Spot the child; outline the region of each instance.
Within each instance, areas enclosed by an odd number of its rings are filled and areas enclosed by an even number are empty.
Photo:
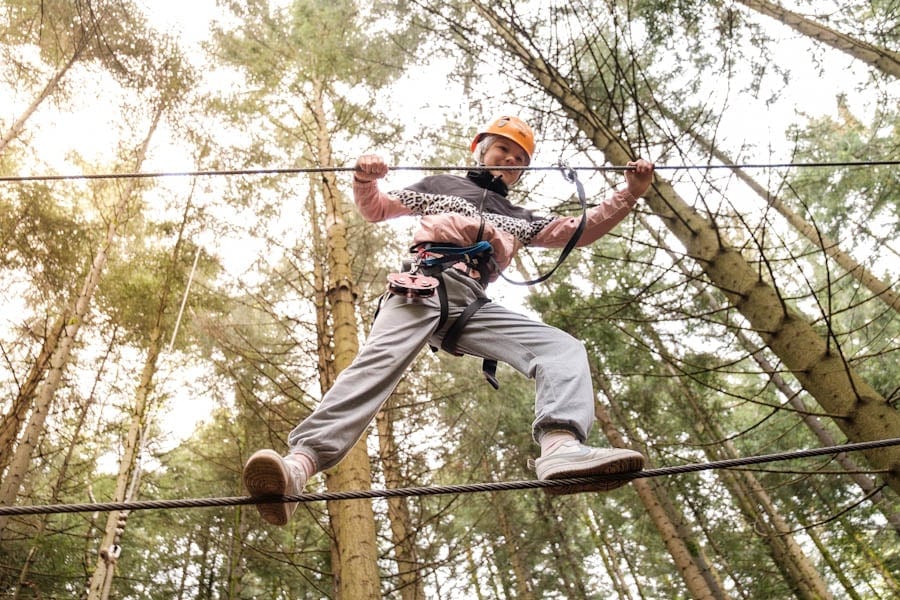
[[[516,313],[488,300],[484,291],[524,245],[563,248],[577,230],[581,219],[572,217],[546,218],[511,203],[507,198],[509,188],[518,181],[523,171],[512,168],[529,166],[535,149],[533,130],[518,117],[506,116],[495,120],[477,134],[470,146],[478,166],[465,176],[441,174],[428,177],[402,190],[384,194],[376,182],[388,173],[388,166],[375,154],[358,158],[353,185],[355,202],[365,220],[376,222],[404,215],[419,215],[419,227],[413,238],[416,260],[411,272],[394,276],[366,341],[354,362],[342,372],[313,413],[293,430],[288,437],[289,453],[284,457],[271,450],[260,450],[250,457],[243,470],[243,481],[251,497],[300,494],[312,474],[336,466],[362,435],[413,360],[426,344],[485,359],[488,376],[492,381],[491,365],[502,360],[536,382],[534,437],[542,452],[534,464],[539,480],[639,471],[643,468],[644,456],[628,449],[593,448],[583,445],[594,419],[594,395],[584,344],[562,331]],[[609,231],[627,215],[652,182],[653,165],[643,159],[627,163],[626,188],[587,211],[586,225],[577,245],[588,245]],[[286,525],[297,503],[267,503],[256,505],[263,519],[275,525]],[[547,488],[555,493],[616,488],[625,481],[606,481],[571,489]]]

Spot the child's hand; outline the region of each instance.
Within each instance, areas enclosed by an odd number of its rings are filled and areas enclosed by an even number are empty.
[[[389,170],[385,162],[378,155],[363,155],[356,161],[354,176],[357,181],[362,182],[370,182],[385,177]]]
[[[629,161],[626,166],[633,167],[625,171],[625,174],[628,190],[634,198],[640,198],[648,189],[653,177],[654,168],[654,164],[641,158],[635,161]]]

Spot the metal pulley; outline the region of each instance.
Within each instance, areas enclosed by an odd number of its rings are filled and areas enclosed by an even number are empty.
[[[439,285],[439,281],[436,278],[413,272],[404,272],[400,273],[390,273],[387,277],[389,291],[396,295],[404,296],[412,300],[420,298],[424,298],[432,296]]]

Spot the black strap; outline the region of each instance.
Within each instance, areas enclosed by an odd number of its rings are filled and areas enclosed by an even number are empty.
[[[478,211],[479,212],[480,222],[478,231],[475,239],[476,243],[482,241],[485,227],[485,220],[483,212],[487,193],[488,189],[484,187]],[[502,177],[498,176],[494,179],[500,179],[502,182]]]
[[[437,329],[439,331],[447,321],[449,316],[449,303],[446,288],[446,284],[442,272],[438,271],[432,275],[437,278],[439,282],[437,289],[437,293],[439,301],[439,306],[440,314]],[[428,345],[433,352],[436,352],[440,349],[432,345]]]
[[[441,348],[454,355],[461,356],[456,347],[459,338],[467,322],[475,312],[490,300],[486,298],[479,298],[467,307],[450,328],[442,341]],[[440,281],[437,287],[440,309],[438,330],[446,323],[449,317],[449,303],[443,274],[439,272],[434,275]],[[482,371],[485,378],[495,390],[499,389],[499,381],[495,378],[498,364],[496,360],[490,359],[483,359]],[[381,309],[382,302],[387,293],[379,297],[373,321],[376,319]],[[438,348],[432,346],[431,349],[436,352]]]
[[[438,330],[447,322],[449,315],[449,303],[446,288],[446,284],[442,273],[437,273],[435,276],[439,282],[437,289],[439,299],[440,311],[439,323],[437,328]]]
[[[556,265],[548,272],[535,279],[527,281],[515,281],[508,278],[501,271],[500,275],[506,281],[515,285],[531,286],[542,282],[548,279],[562,264],[577,244],[586,226],[586,212],[587,208],[585,191],[574,169],[561,166],[562,173],[567,180],[575,184],[578,197],[581,209],[581,218],[576,230],[572,235],[561,252]]]
[[[496,377],[498,362],[492,359],[484,359],[482,365],[482,371],[486,380],[495,390],[499,390],[500,385]]]
[[[462,334],[465,327],[473,315],[483,306],[491,300],[485,297],[480,297],[468,305],[448,330],[444,336],[442,341],[441,348],[449,353],[458,356],[464,355],[458,351],[457,346],[459,339]],[[499,383],[496,377],[498,362],[492,359],[483,359],[482,368],[483,375],[488,382],[495,390],[499,389]]]
[[[458,352],[456,347],[460,337],[467,323],[474,313],[490,300],[485,297],[480,297],[468,305],[447,331],[442,341],[441,349],[458,356],[463,354]]]

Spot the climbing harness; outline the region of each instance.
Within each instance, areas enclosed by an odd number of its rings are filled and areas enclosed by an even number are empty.
[[[415,255],[412,260],[405,261],[401,272],[388,274],[388,291],[392,294],[406,298],[409,303],[438,294],[440,310],[438,329],[442,328],[449,318],[449,305],[443,273],[446,269],[464,267],[460,271],[470,276],[477,272],[479,279],[486,279],[493,263],[491,244],[486,241],[480,241],[474,245],[463,247],[450,244],[420,243],[410,248]],[[486,297],[480,297],[466,307],[445,333],[440,349],[456,356],[464,355],[456,349],[458,341],[467,323],[475,312],[491,300]],[[482,370],[484,377],[494,389],[499,389],[499,383],[496,378],[497,360],[483,359]],[[434,352],[439,348],[431,347]]]
[[[480,240],[474,245],[462,247],[457,245],[426,242],[415,245],[409,250],[415,254],[413,259],[404,262],[402,272],[388,274],[388,291],[392,294],[406,298],[409,303],[438,294],[440,307],[438,330],[445,325],[449,317],[449,305],[443,275],[448,268],[455,268],[469,275],[478,274],[477,279],[486,282],[490,274],[497,271],[495,262],[492,257],[493,250],[489,242],[480,239],[484,228],[484,219],[476,236]],[[576,186],[581,212],[579,224],[565,245],[554,267],[539,277],[526,281],[514,281],[499,273],[504,280],[515,285],[534,285],[548,279],[562,264],[577,244],[586,226],[586,193],[574,169],[561,164],[559,167],[565,179]],[[447,330],[442,340],[440,349],[456,356],[462,356],[457,347],[459,339],[472,316],[491,300],[483,295],[468,305]],[[498,362],[492,359],[483,359],[482,373],[488,383],[495,389],[499,389],[499,383],[496,377]],[[486,189],[478,213],[483,210]],[[433,352],[439,349],[432,346]]]
[[[388,282],[388,289],[392,294],[400,296],[405,296],[409,301],[432,296],[439,284],[438,280],[434,278],[414,272],[402,272],[398,273],[392,273],[387,276]]]
[[[405,261],[401,272],[388,274],[388,290],[393,294],[406,297],[411,301],[421,298],[432,297],[441,282],[432,275],[438,275],[448,268],[461,263],[470,269],[476,269],[481,276],[481,266],[492,251],[490,244],[484,240],[474,245],[466,247],[425,243],[418,244],[410,249],[416,256],[411,260]]]

